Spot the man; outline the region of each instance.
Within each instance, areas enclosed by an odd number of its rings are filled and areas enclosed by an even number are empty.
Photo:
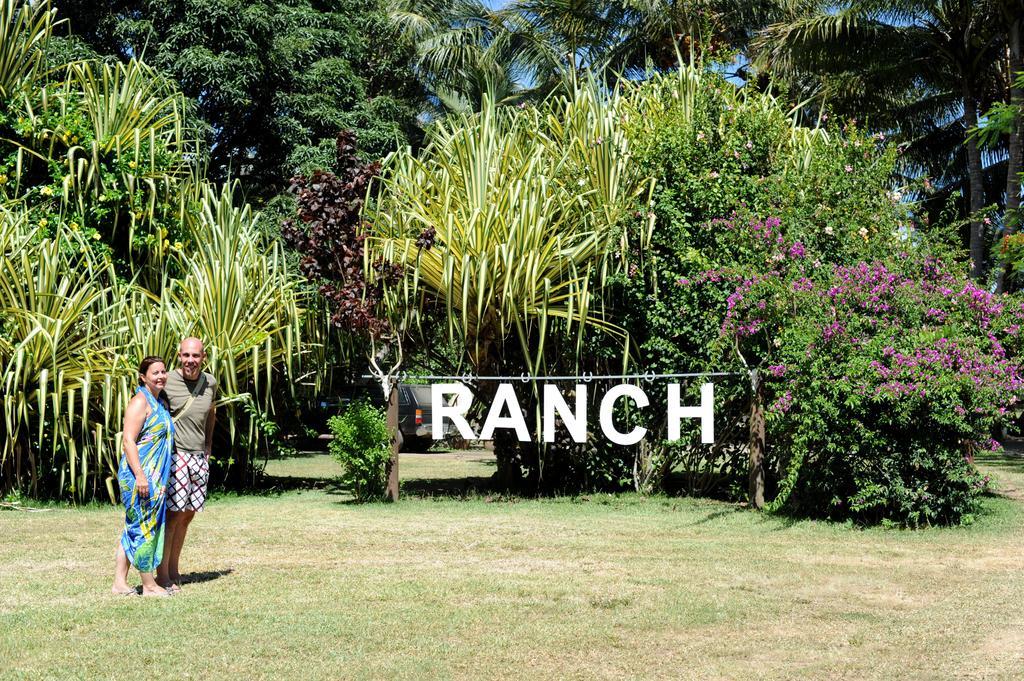
[[[201,369],[206,359],[206,354],[201,340],[191,337],[183,340],[179,346],[179,369],[168,372],[165,390],[170,404],[175,430],[175,450],[167,492],[168,500],[163,559],[158,568],[158,582],[172,592],[180,592],[179,560],[188,528],[196,513],[204,509],[209,477],[209,461],[215,422],[215,400],[217,385],[215,378]]]

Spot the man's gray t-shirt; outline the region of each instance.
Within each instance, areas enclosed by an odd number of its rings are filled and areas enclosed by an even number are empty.
[[[168,371],[165,389],[170,405],[171,415],[178,415],[175,424],[175,447],[180,451],[200,452],[205,449],[206,438],[205,427],[208,415],[215,398],[217,383],[211,374],[203,372],[200,379],[189,381],[182,376],[179,370]],[[178,414],[188,401],[205,376],[205,383],[186,412]]]

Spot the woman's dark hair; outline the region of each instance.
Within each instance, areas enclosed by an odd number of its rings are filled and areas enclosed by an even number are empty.
[[[156,363],[161,363],[166,364],[162,358],[158,356],[147,356],[140,363],[138,371],[139,375],[145,375],[150,367],[151,366]],[[139,386],[144,385],[141,376],[138,381]]]

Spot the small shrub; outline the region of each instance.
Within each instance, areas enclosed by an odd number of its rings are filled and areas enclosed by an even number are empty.
[[[387,427],[386,416],[383,410],[362,402],[353,402],[342,415],[329,418],[328,425],[334,437],[329,446],[330,453],[343,467],[342,480],[352,491],[358,501],[380,500],[385,495],[387,480],[387,468],[391,454],[391,434]]]

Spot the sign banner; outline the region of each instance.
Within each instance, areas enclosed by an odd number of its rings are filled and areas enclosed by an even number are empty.
[[[432,433],[435,440],[443,439],[446,418],[452,423],[464,439],[471,440],[492,440],[496,429],[513,430],[520,442],[532,440],[513,383],[500,383],[478,434],[474,432],[466,417],[473,400],[472,390],[460,383],[434,383],[432,387]],[[541,395],[543,441],[549,443],[555,440],[556,417],[560,418],[575,442],[586,442],[588,417],[587,412],[587,384],[577,383],[574,389],[574,404],[571,408],[556,385],[545,384]],[[681,392],[679,383],[669,383],[667,387],[667,440],[680,440],[681,419],[699,419],[701,424],[701,443],[713,445],[715,437],[714,416],[714,387],[712,383],[702,383],[700,406],[685,406],[681,404]],[[609,388],[600,401],[598,419],[601,430],[608,440],[618,445],[632,445],[641,441],[649,431],[638,425],[628,432],[619,432],[614,423],[613,416],[616,405],[621,398],[630,398],[641,410],[650,404],[647,394],[638,385],[620,384]]]

